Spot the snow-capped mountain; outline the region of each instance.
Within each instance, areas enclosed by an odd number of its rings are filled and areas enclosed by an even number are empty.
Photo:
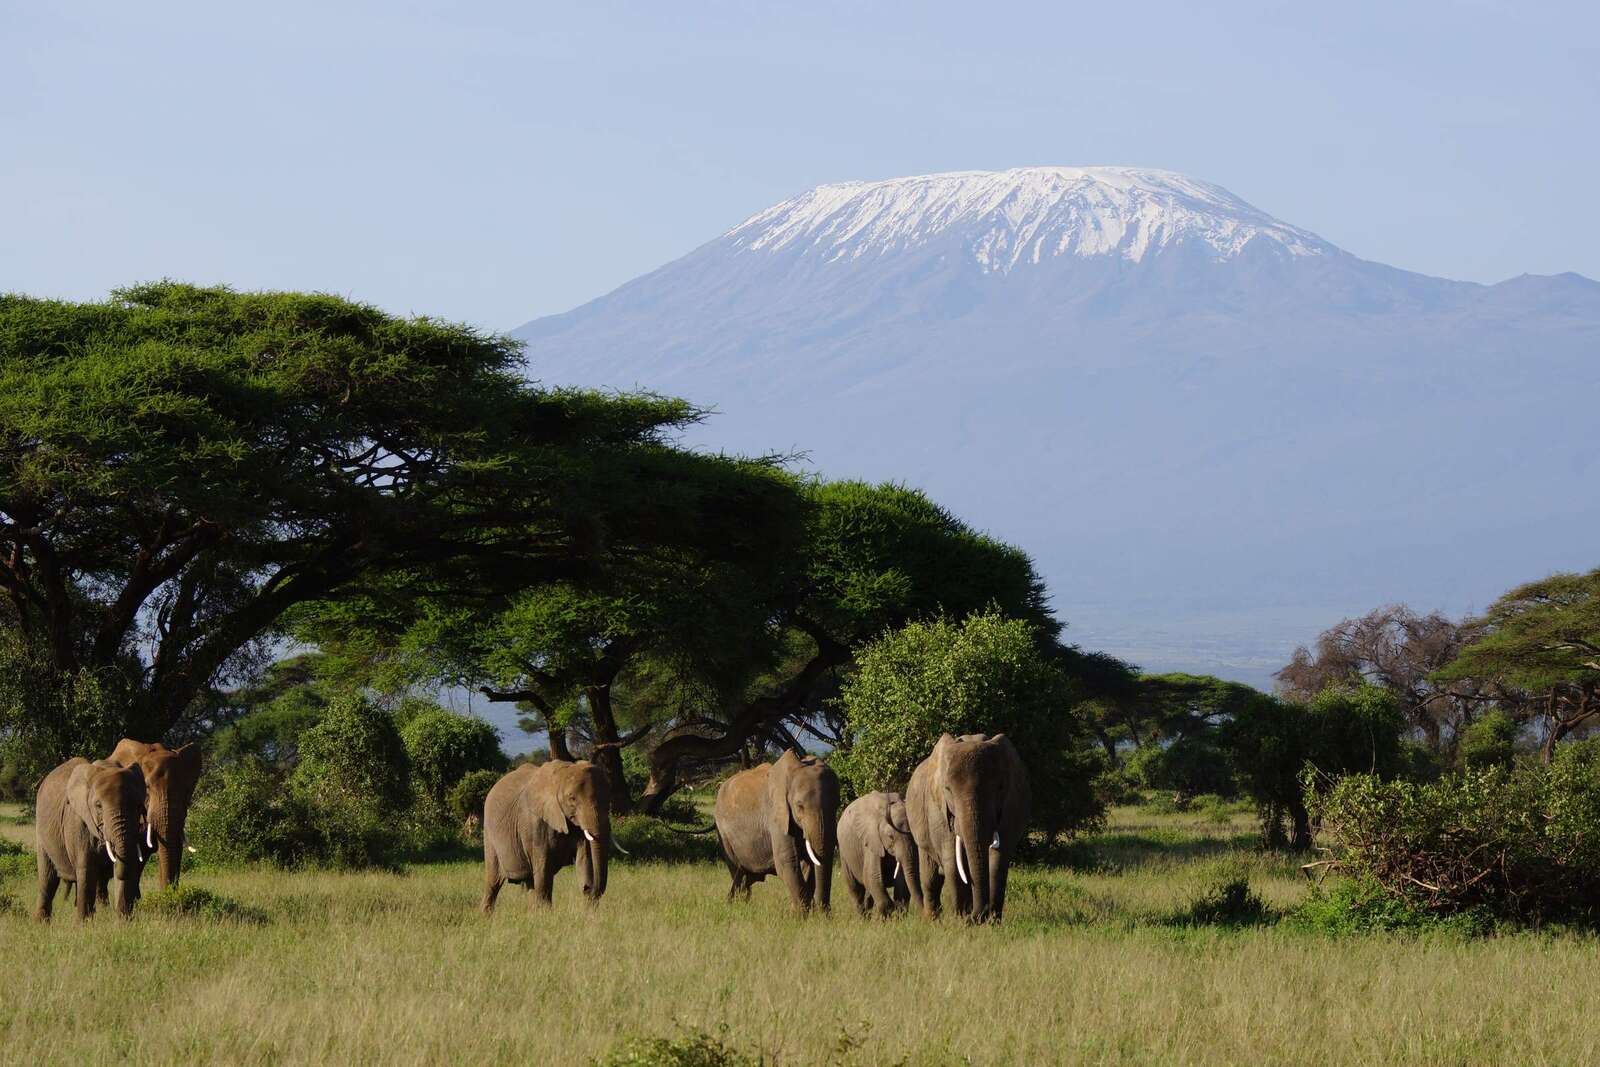
[[[662,391],[717,409],[694,442],[750,452],[804,450],[822,473],[917,483],[969,520],[1033,552],[1077,641],[1127,655],[1148,667],[1208,670],[1262,683],[1293,646],[1344,615],[1395,599],[1455,611],[1482,606],[1513,582],[1600,561],[1600,451],[1592,446],[1600,387],[1600,284],[1574,275],[1523,277],[1488,286],[1422,276],[1360,259],[1209,184],[1160,170],[1040,167],[824,185],[760,212],[697,250],[580,308],[522,326],[532,374],[546,381]]]

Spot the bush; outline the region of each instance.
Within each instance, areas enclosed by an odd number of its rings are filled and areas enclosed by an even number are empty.
[[[1516,758],[1515,743],[1518,731],[1517,725],[1503,709],[1492,709],[1464,730],[1459,745],[1459,750],[1462,766],[1468,769],[1482,769],[1492,767],[1510,767]]]
[[[327,852],[316,829],[314,816],[304,797],[289,789],[280,771],[253,757],[204,775],[185,829],[203,864],[266,861],[286,868],[320,860]]]
[[[1187,795],[1212,794],[1232,797],[1238,790],[1228,754],[1213,735],[1181,737],[1169,744],[1150,743],[1138,748],[1128,756],[1124,764],[1125,773],[1142,787]]]
[[[422,818],[438,820],[450,813],[451,790],[468,775],[475,772],[503,773],[508,761],[501,750],[498,731],[490,724],[475,717],[457,714],[437,705],[431,704],[410,711],[399,731],[408,760],[413,791]]]
[[[612,829],[615,841],[629,854],[626,858],[636,861],[681,862],[719,862],[723,856],[715,833],[692,834],[676,830],[660,819],[645,815],[613,816]]]
[[[595,1067],[759,1067],[765,1061],[762,1057],[741,1051],[727,1043],[725,1031],[715,1035],[697,1028],[686,1028],[681,1036],[674,1038],[633,1038],[625,1041],[607,1055],[594,1061]]]
[[[466,773],[451,789],[448,800],[450,813],[461,825],[470,817],[482,818],[487,795],[502,776],[502,771],[481,769]]]
[[[410,764],[405,745],[391,715],[358,697],[342,697],[331,704],[318,723],[299,736],[299,761],[290,779],[291,785],[321,809],[375,818],[390,816],[407,808],[411,802]]]
[[[1391,894],[1372,879],[1341,879],[1325,890],[1318,886],[1306,901],[1285,917],[1285,924],[1291,929],[1333,935],[1403,932],[1437,932],[1467,936],[1491,932],[1493,920],[1481,911],[1464,912],[1456,915],[1442,915],[1423,908],[1404,897]]]
[[[1438,914],[1482,913],[1517,922],[1569,921],[1593,926],[1600,920],[1600,741],[1560,745],[1551,766],[1529,765],[1463,771],[1430,783],[1387,781],[1366,774],[1339,779],[1324,796],[1312,798],[1313,810],[1337,842],[1336,863],[1345,871],[1422,910]]]
[[[1189,905],[1175,916],[1173,921],[1178,925],[1211,925],[1234,926],[1259,925],[1272,921],[1273,912],[1250,886],[1248,870],[1240,863],[1225,863],[1214,869],[1209,883],[1194,896]]]
[[[4,838],[0,838],[0,880],[15,876],[36,874],[36,859],[34,854],[16,843]]]
[[[265,912],[200,888],[186,885],[170,885],[165,888],[141,895],[138,907],[143,914],[167,917],[195,918],[214,921],[255,924],[263,924],[268,920]]]
[[[855,672],[845,682],[839,699],[847,718],[850,748],[829,760],[848,789],[857,795],[879,789],[903,789],[915,767],[926,757],[941,734],[1006,733],[1015,744],[1029,772],[1036,824],[1050,835],[1093,827],[1103,818],[1104,805],[1093,784],[1106,767],[1103,754],[1091,745],[1086,724],[1074,710],[1076,694],[1069,679],[1042,654],[1032,625],[991,612],[974,614],[958,624],[947,619],[911,623],[878,639],[858,653]]]

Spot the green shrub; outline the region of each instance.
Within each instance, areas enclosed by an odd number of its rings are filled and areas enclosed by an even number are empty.
[[[1459,752],[1462,764],[1466,769],[1480,769],[1492,767],[1511,767],[1516,757],[1515,743],[1519,727],[1503,709],[1490,710],[1463,731],[1459,746]]]
[[[1091,743],[1072,682],[1041,653],[1033,626],[989,611],[955,622],[945,618],[913,623],[883,636],[858,653],[855,672],[845,681],[839,700],[847,715],[850,746],[829,760],[850,792],[858,795],[877,789],[901,789],[942,734],[1006,733],[1016,746],[1029,773],[1033,799],[1033,823],[1050,835],[1092,828],[1103,819],[1104,805],[1093,784],[1106,768],[1103,753]]]
[[[185,831],[205,864],[266,861],[288,868],[319,860],[325,852],[306,798],[289,789],[281,772],[257,758],[248,758],[203,776]]]
[[[292,787],[308,797],[315,806],[330,811],[360,812],[380,817],[392,815],[410,806],[410,763],[405,746],[391,714],[357,697],[347,696],[333,701],[317,724],[299,735],[299,760],[290,780]]]
[[[765,1061],[762,1057],[738,1050],[727,1042],[726,1029],[716,1035],[691,1026],[676,1038],[632,1038],[621,1043],[607,1055],[593,1061],[596,1067],[759,1067]]]
[[[138,905],[140,914],[179,918],[188,918],[250,924],[263,924],[268,920],[264,911],[212,893],[205,889],[186,885],[169,885],[168,887],[141,895]]]
[[[629,815],[612,817],[613,838],[629,855],[624,860],[691,863],[720,861],[721,857],[720,845],[714,832],[699,834],[686,833],[674,829],[661,819],[644,815]]]
[[[408,760],[412,786],[422,817],[440,819],[449,815],[451,790],[469,774],[486,771],[498,774],[506,770],[507,760],[501,749],[498,731],[490,724],[473,716],[461,715],[434,704],[429,704],[410,711],[399,730]]]
[[[1211,869],[1209,879],[1191,900],[1190,904],[1176,915],[1173,920],[1177,925],[1194,926],[1209,925],[1232,926],[1260,925],[1272,921],[1275,917],[1272,911],[1250,886],[1248,869],[1241,863],[1224,861]]]
[[[1285,917],[1285,925],[1291,929],[1333,935],[1398,932],[1441,933],[1469,936],[1488,933],[1495,927],[1492,917],[1480,910],[1447,915],[1427,910],[1403,896],[1391,893],[1372,879],[1339,879],[1328,888],[1316,887],[1309,898]]]
[[[0,838],[0,880],[15,876],[36,874],[36,859],[35,854],[9,839]]]
[[[1131,752],[1124,764],[1124,770],[1130,779],[1145,788],[1188,795],[1205,794],[1232,796],[1237,792],[1237,785],[1228,754],[1214,736],[1181,737],[1169,744],[1149,743]]]
[[[461,777],[451,789],[448,800],[450,812],[460,825],[473,816],[482,818],[487,794],[504,774],[498,770],[481,769],[469,772]]]
[[[1549,767],[1533,764],[1462,771],[1431,783],[1387,782],[1366,774],[1340,778],[1324,796],[1311,798],[1313,810],[1336,843],[1336,864],[1357,879],[1367,880],[1420,909],[1442,915],[1481,911],[1501,919],[1523,922],[1567,921],[1593,926],[1600,921],[1600,741],[1563,744]]]

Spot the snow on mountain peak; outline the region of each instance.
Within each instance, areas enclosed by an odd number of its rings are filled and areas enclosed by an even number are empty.
[[[984,272],[1007,272],[1021,264],[1062,256],[1116,256],[1139,262],[1151,251],[1186,243],[1202,243],[1217,259],[1231,259],[1255,239],[1266,239],[1291,256],[1318,256],[1337,250],[1315,235],[1276,220],[1218,186],[1162,170],[1107,166],[1099,167],[1033,167],[994,172],[968,171],[884,180],[823,185],[760,212],[723,236],[739,252],[794,250],[832,262],[908,250],[951,235],[961,241]]]

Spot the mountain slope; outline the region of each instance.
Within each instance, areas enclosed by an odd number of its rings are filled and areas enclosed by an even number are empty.
[[[1600,382],[1600,285],[1574,275],[1516,278],[1493,287],[1426,277],[1362,260],[1305,231],[1276,220],[1217,187],[1165,172],[1122,168],[1028,168],[823,186],[765,210],[697,250],[578,309],[522,326],[532,373],[547,380],[682,394],[721,411],[693,440],[746,452],[803,449],[826,475],[905,479],[1036,555],[1076,640],[1129,655],[1148,666],[1206,669],[1260,683],[1293,645],[1339,617],[1396,598],[1455,611],[1483,605],[1508,584],[1560,567],[1593,566],[1600,515],[1600,462],[1590,442]]]

